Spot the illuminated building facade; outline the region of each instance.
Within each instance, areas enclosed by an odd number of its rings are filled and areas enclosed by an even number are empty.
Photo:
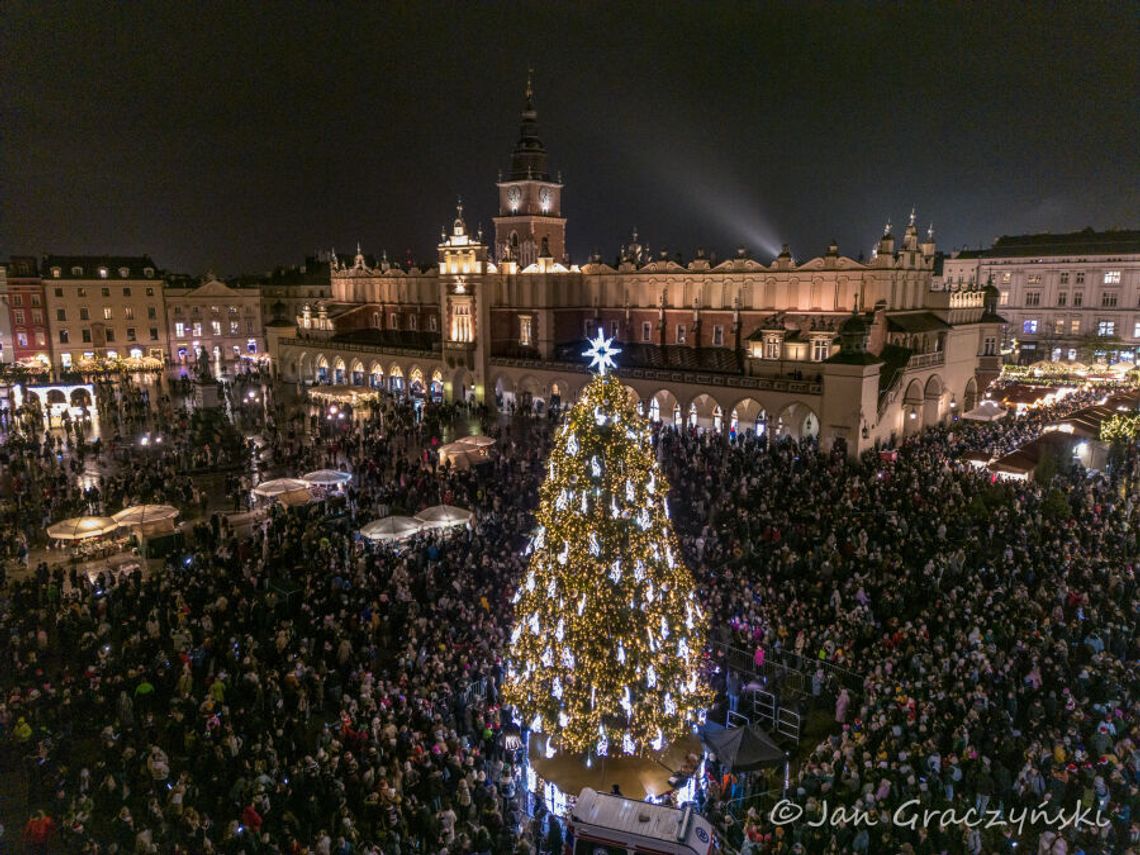
[[[5,310],[8,327],[7,331],[0,331],[0,343],[3,349],[3,362],[46,368],[51,367],[51,350],[48,340],[48,323],[43,304],[43,285],[40,281],[39,265],[31,255],[14,255],[4,267],[7,281]]]
[[[654,419],[716,430],[754,430],[795,437],[818,435],[825,444],[842,438],[850,453],[946,419],[977,401],[979,390],[998,369],[999,319],[993,294],[978,285],[951,291],[934,288],[934,235],[920,239],[912,216],[899,241],[888,224],[867,263],[842,255],[834,243],[819,256],[798,262],[787,248],[767,264],[744,251],[718,264],[701,254],[684,264],[671,257],[649,258],[634,238],[615,267],[596,259],[573,265],[566,256],[561,180],[552,180],[528,83],[519,141],[497,186],[499,212],[492,240],[468,229],[459,205],[451,230],[441,236],[434,267],[421,268],[369,263],[359,251],[351,264],[332,259],[331,299],[304,306],[293,328],[268,328],[269,345],[282,378],[299,382],[371,385],[419,397],[473,398],[507,408],[569,404],[587,381],[581,343],[599,329],[617,338],[623,350],[617,372],[644,413]]]
[[[11,353],[5,352],[5,361],[12,361],[28,366],[35,366],[47,369],[51,367],[51,350],[48,338],[49,331],[46,319],[43,284],[40,278],[37,259],[29,256],[13,256],[6,266],[8,296],[7,308],[11,331]]]
[[[102,361],[153,359],[161,364],[166,353],[167,339],[162,275],[148,256],[64,256],[50,255],[43,258],[40,265],[53,366],[58,371],[69,371]]]
[[[281,323],[299,316],[306,305],[314,306],[331,298],[330,262],[333,252],[306,257],[303,264],[286,267],[279,267],[267,276],[243,277],[234,281],[240,287],[258,287],[261,297],[260,315],[268,323]]]
[[[999,290],[1001,313],[1009,322],[1003,328],[1003,348],[1014,361],[1032,363],[1041,360],[1135,362],[1140,355],[1140,230],[1099,232],[1089,229],[1074,233],[1006,236],[997,239],[989,249],[956,252],[944,262],[944,283],[947,288],[967,288],[990,281]]]
[[[190,366],[196,364],[201,351],[205,351],[212,365],[211,370],[221,370],[239,365],[244,361],[258,362],[265,353],[261,313],[261,296],[258,288],[236,288],[208,276],[206,282],[195,283],[190,287],[171,287],[170,283],[165,290],[166,320],[168,325],[169,361],[174,366]]]

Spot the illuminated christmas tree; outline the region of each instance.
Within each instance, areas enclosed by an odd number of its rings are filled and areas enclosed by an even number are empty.
[[[505,699],[520,711],[524,721],[563,751],[590,754],[642,754],[674,742],[699,721],[711,698],[698,673],[706,641],[705,620],[669,520],[668,486],[657,467],[648,422],[637,413],[622,383],[608,372],[616,351],[599,333],[587,354],[599,371],[557,432],[537,513],[538,528],[530,546],[530,562],[516,595]]]

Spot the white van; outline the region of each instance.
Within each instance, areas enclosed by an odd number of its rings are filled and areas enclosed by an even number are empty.
[[[569,817],[570,840],[574,843],[570,855],[693,855],[708,855],[716,847],[711,825],[691,807],[680,809],[625,798],[617,795],[601,794],[590,788],[585,788],[578,797]]]

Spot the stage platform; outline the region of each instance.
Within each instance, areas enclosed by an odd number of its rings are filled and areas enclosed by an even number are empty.
[[[574,797],[586,786],[603,793],[610,793],[615,783],[626,798],[642,800],[648,796],[659,797],[675,789],[669,780],[676,772],[684,768],[690,753],[700,759],[703,750],[698,736],[690,735],[652,756],[638,757],[615,756],[597,757],[587,767],[583,755],[558,753],[552,758],[546,758],[546,736],[532,732],[529,743],[529,762],[539,777],[555,786],[565,794]]]

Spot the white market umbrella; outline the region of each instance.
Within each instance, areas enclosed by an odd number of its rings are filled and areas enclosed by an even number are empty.
[[[463,437],[456,440],[454,444],[461,445],[465,445],[481,449],[488,447],[496,443],[496,439],[483,435],[472,435]]]
[[[309,485],[306,481],[288,478],[281,478],[263,482],[252,489],[254,494],[265,497],[272,497],[291,492],[306,491]]]
[[[349,473],[328,469],[321,469],[303,475],[301,479],[309,484],[325,487],[341,485],[351,480],[352,475]]]
[[[104,535],[117,529],[120,525],[113,518],[98,516],[83,516],[63,520],[47,527],[46,532],[50,537],[61,540],[82,540]]]
[[[368,523],[360,529],[360,534],[370,540],[377,541],[400,539],[414,535],[424,529],[424,524],[417,519],[411,517],[395,515],[397,516],[388,516]]]
[[[128,507],[111,516],[120,525],[130,527],[137,527],[150,525],[156,523],[172,520],[179,515],[179,510],[173,506],[152,504],[145,504]]]
[[[440,528],[464,525],[473,519],[474,515],[471,511],[451,505],[437,505],[425,509],[417,514],[415,518],[429,528]]]

